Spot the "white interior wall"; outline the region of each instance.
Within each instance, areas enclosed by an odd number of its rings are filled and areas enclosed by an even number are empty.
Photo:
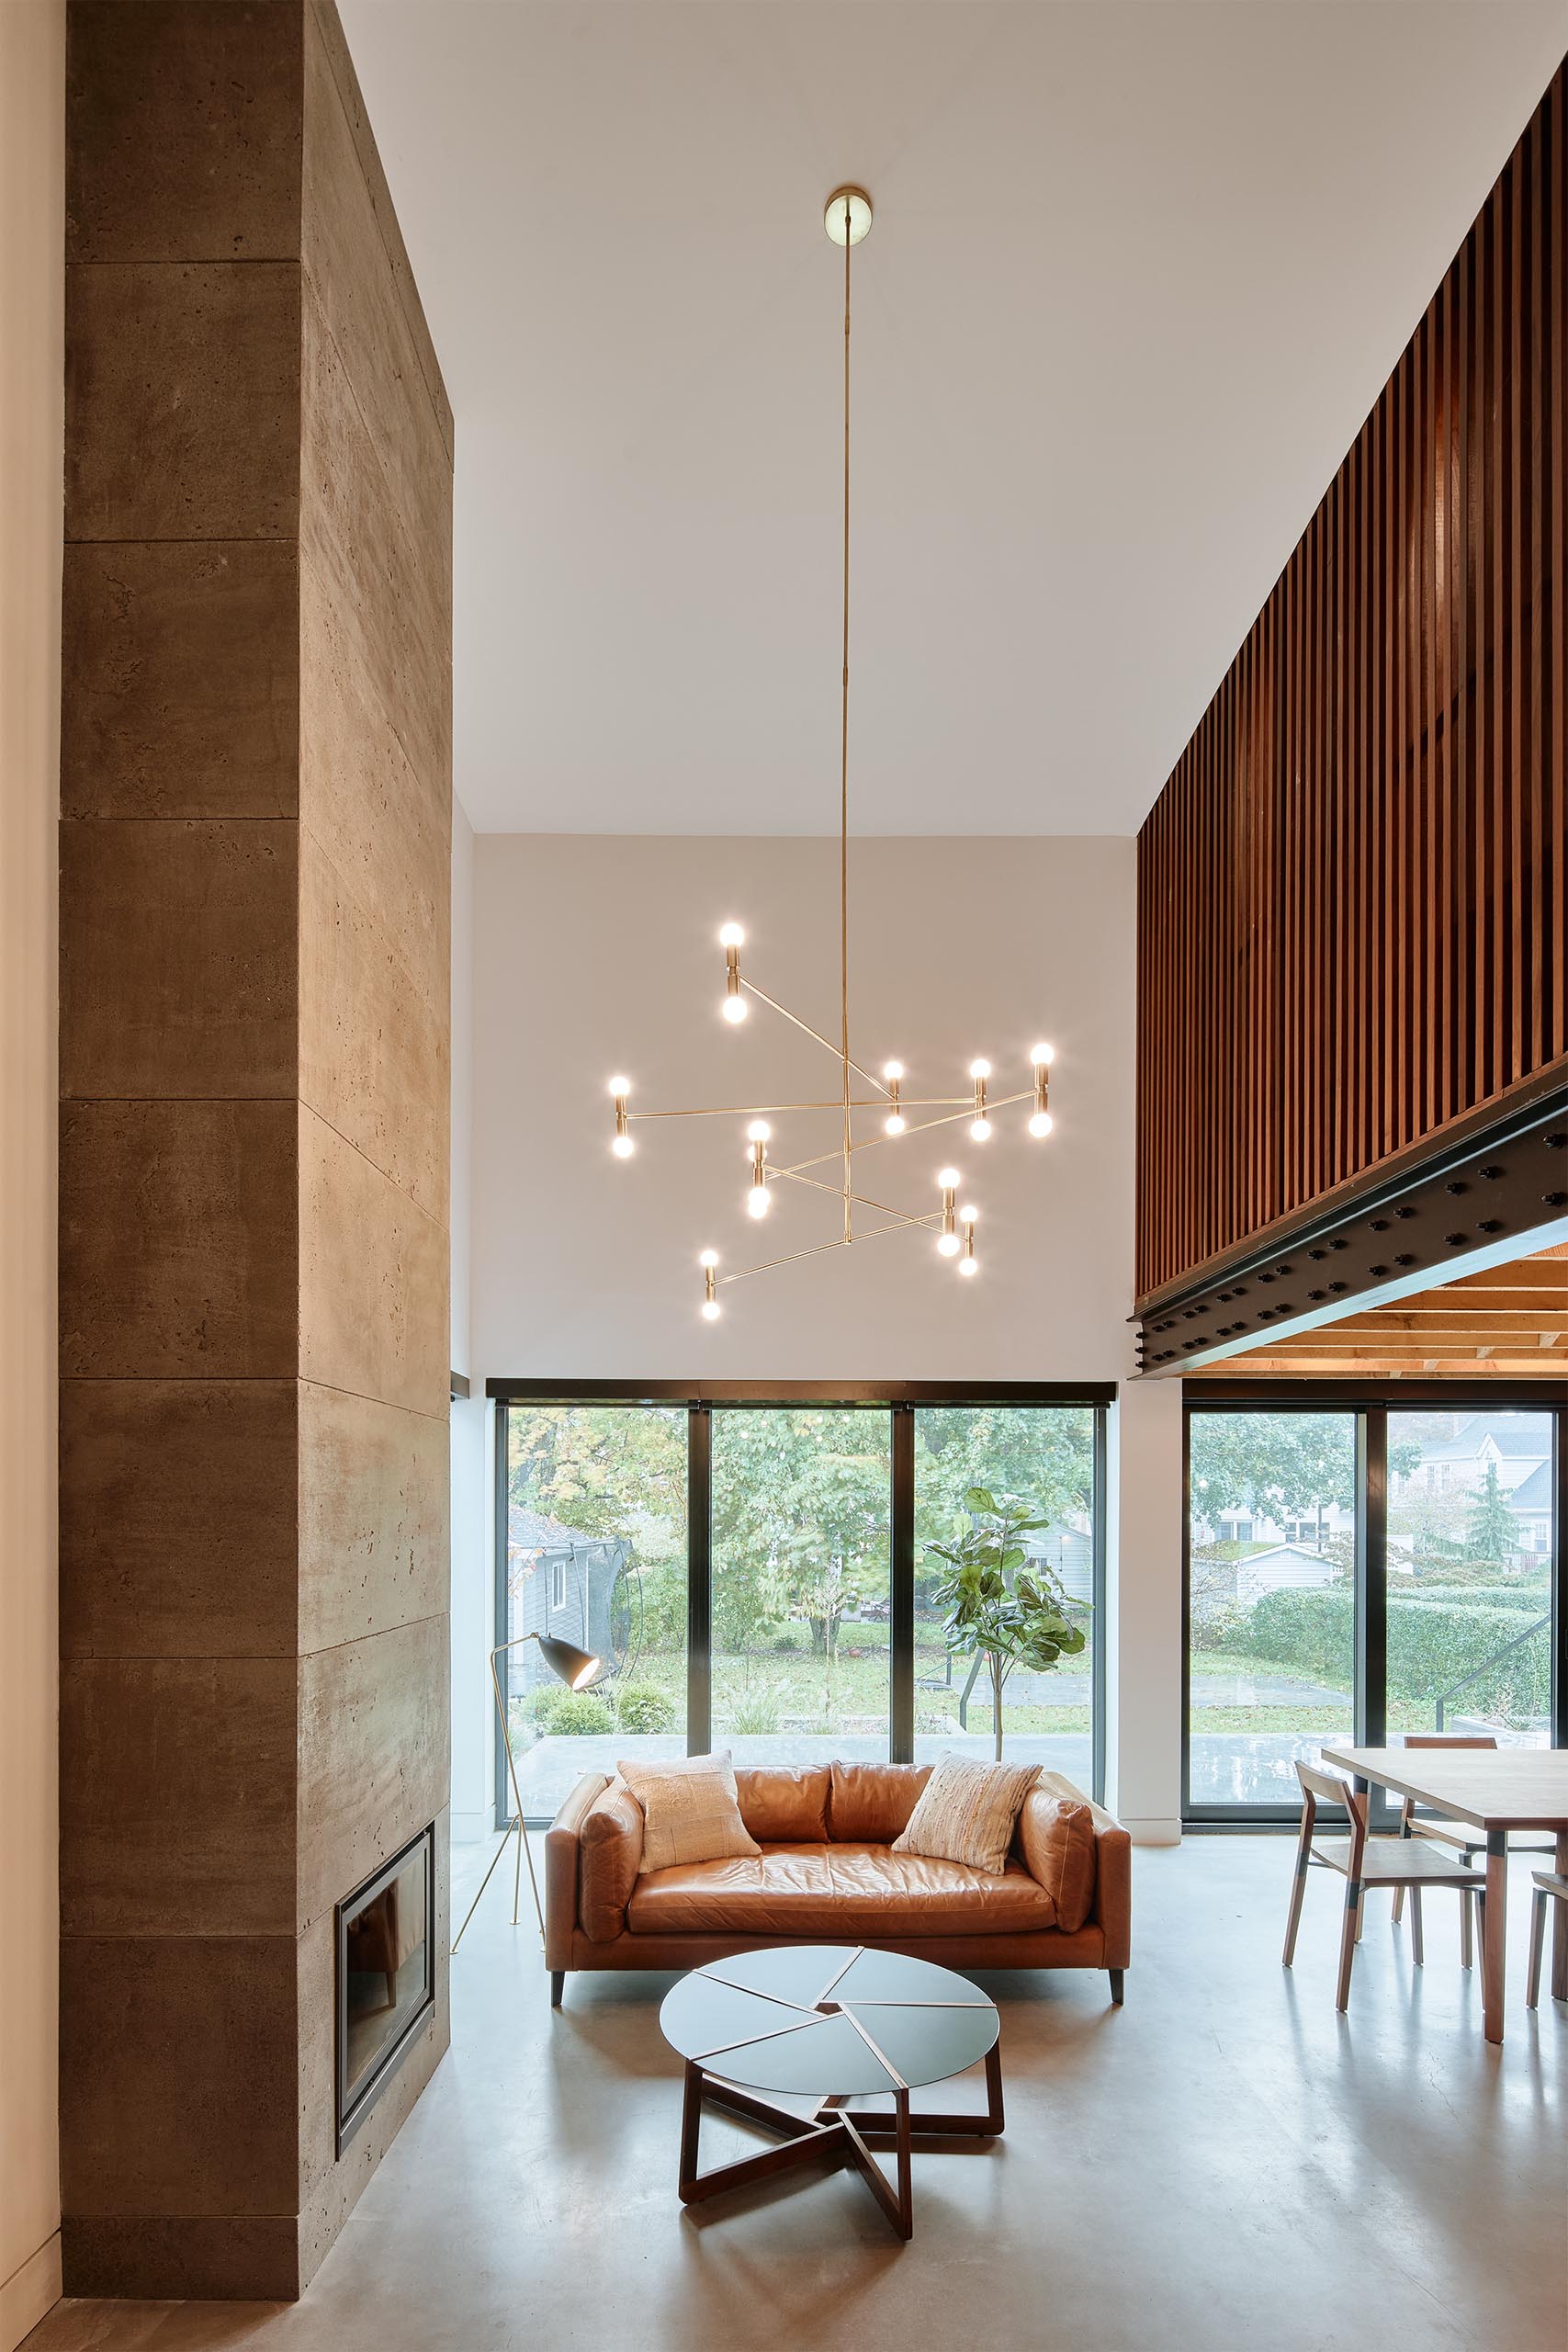
[[[1022,1132],[1027,1104],[1000,1114],[984,1147],[958,1125],[864,1155],[856,1182],[897,1207],[934,1205],[934,1170],[951,1156],[980,1208],[981,1274],[961,1283],[926,1238],[891,1234],[727,1286],[717,1325],[702,1320],[698,1250],[717,1247],[727,1270],[830,1238],[838,1204],[787,1186],[761,1227],[747,1216],[742,1117],[639,1125],[630,1162],[613,1158],[606,1079],[619,1069],[634,1080],[633,1107],[831,1097],[834,1061],[760,1004],[738,1029],[722,1021],[722,921],[746,924],[745,967],[758,983],[830,1035],[838,1015],[838,849],[833,841],[479,835],[474,843],[472,1372],[477,1388],[490,1376],[1019,1379],[1128,1383],[1111,1421],[1109,1793],[1145,1842],[1179,1834],[1179,1398],[1175,1385],[1132,1382],[1134,845],[1129,838],[867,840],[852,842],[851,1046],[869,1069],[901,1057],[909,1092],[960,1093],[976,1052],[993,1060],[995,1094],[1026,1083],[1030,1045],[1053,1042],[1053,1137],[1035,1145]],[[776,1118],[774,1157],[832,1148],[834,1117]],[[471,1674],[466,1734],[488,1770],[488,1716]],[[468,1567],[474,1624],[490,1607],[488,1566]],[[484,1516],[491,1481],[476,1452],[472,1515]]]
[[[4,1072],[0,1201],[0,1349],[7,1370],[0,1430],[0,1781],[6,1893],[0,1961],[0,2346],[10,2352],[59,2296],[57,1735],[56,1232],[58,816],[63,360],[64,0],[13,0],[0,10],[0,462],[6,526],[0,537],[0,789],[4,794],[4,845],[0,854],[0,1051]]]
[[[459,1843],[481,1838],[491,1826],[488,1651],[493,1638],[487,1475],[488,1424],[493,1418],[483,1399],[482,1383],[473,1380],[468,1398],[454,1397],[450,1413],[452,1759],[451,1832]],[[473,975],[473,895],[475,835],[459,801],[453,808],[451,1008],[452,1037],[450,1208],[451,1254],[451,1370],[470,1378],[473,1367],[471,1340],[474,1009]]]

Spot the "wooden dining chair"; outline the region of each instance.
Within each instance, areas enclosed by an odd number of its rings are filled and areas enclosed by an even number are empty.
[[[1418,1807],[1412,1797],[1402,1801],[1398,1833],[1404,1838],[1430,1838],[1457,1850],[1467,1863],[1485,1850],[1485,1836],[1470,1826]],[[1496,1750],[1495,1736],[1409,1733],[1403,1736],[1403,1745],[1410,1749]],[[1461,1961],[1467,1969],[1472,1966],[1473,1952],[1472,1901],[1461,1895]],[[1555,1854],[1554,1840],[1544,1843],[1524,1842],[1510,1846],[1510,1851]],[[1404,1916],[1404,1890],[1402,1885],[1393,1894],[1393,1917],[1397,1923]]]
[[[1412,1951],[1416,1964],[1424,1963],[1421,1894],[1427,1888],[1450,1888],[1477,1904],[1484,1947],[1485,1877],[1434,1843],[1401,1836],[1368,1837],[1368,1799],[1341,1778],[1297,1761],[1296,1770],[1303,1792],[1303,1813],[1283,1954],[1284,1965],[1292,1964],[1308,1869],[1314,1865],[1343,1874],[1347,1882],[1337,1999],[1337,2009],[1347,2011],[1355,1948],[1360,1938],[1362,1913],[1367,1888],[1408,1888],[1411,1897]],[[1349,1838],[1319,1838],[1316,1829],[1317,1809],[1321,1803],[1343,1805],[1349,1822]]]
[[[1549,1905],[1553,1898],[1568,1905],[1568,1878],[1555,1872],[1539,1871],[1532,1874],[1533,1896],[1526,2006],[1530,2008],[1538,2007],[1545,1933]]]

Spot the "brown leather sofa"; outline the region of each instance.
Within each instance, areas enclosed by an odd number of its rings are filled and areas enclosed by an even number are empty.
[[[566,1972],[575,1970],[687,1970],[739,1951],[789,1943],[854,1942],[904,1952],[958,1968],[1092,1968],[1109,1971],[1111,2001],[1120,2003],[1130,1951],[1130,1840],[1126,1830],[1061,1776],[1044,1773],[1026,1800],[1004,1873],[998,1877],[960,1864],[891,1851],[929,1776],[931,1767],[835,1763],[813,1767],[736,1768],[739,1811],[761,1855],[642,1871],[643,1814],[621,1777],[584,1774],[546,1837],[546,1954],[555,2007],[560,2004]],[[1065,1847],[1063,1805],[1088,1810],[1071,1815],[1072,1837]]]

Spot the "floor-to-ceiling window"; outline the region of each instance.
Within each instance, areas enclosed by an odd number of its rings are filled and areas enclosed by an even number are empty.
[[[946,1747],[988,1757],[994,1749],[992,1683],[974,1646],[947,1639],[928,1544],[949,1544],[976,1523],[976,1490],[1026,1507],[1023,1573],[1060,1600],[1084,1644],[1048,1672],[1020,1665],[1006,1679],[1002,1713],[1004,1754],[1059,1770],[1098,1795],[1102,1782],[1103,1432],[1110,1389],[1060,1392],[1020,1385],[955,1396],[918,1385],[848,1398],[795,1385],[775,1397],[750,1384],[636,1396],[581,1383],[565,1398],[538,1384],[498,1383],[497,1639],[519,1644],[502,1661],[513,1761],[497,1739],[497,1816],[510,1815],[513,1765],[527,1817],[548,1820],[584,1770],[612,1770],[618,1758],[730,1749],[739,1763],[887,1758],[929,1761]],[[611,1671],[587,1691],[570,1691],[545,1663],[533,1631],[560,1638],[603,1659]]]
[[[886,1758],[890,1750],[891,1434],[886,1408],[803,1405],[715,1411],[711,1437],[711,1717],[713,1743],[730,1748],[737,1763],[796,1763]]]
[[[1567,1701],[1558,1505],[1568,1407],[1431,1389],[1396,1398],[1349,1385],[1307,1396],[1235,1384],[1223,1395],[1189,1390],[1185,1693],[1185,1809],[1190,1821],[1282,1818],[1299,1807],[1296,1759],[1314,1760],[1325,1739],[1379,1742],[1416,1731],[1490,1737],[1500,1746],[1551,1744]]]

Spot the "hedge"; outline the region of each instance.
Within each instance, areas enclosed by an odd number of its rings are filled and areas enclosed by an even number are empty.
[[[1419,1585],[1413,1590],[1402,1580],[1391,1589],[1390,1600],[1418,1605],[1452,1605],[1463,1607],[1485,1607],[1544,1616],[1550,1611],[1550,1589],[1545,1583],[1532,1589],[1516,1586],[1433,1587],[1423,1589]]]
[[[1517,1608],[1390,1597],[1387,1613],[1387,1689],[1393,1699],[1430,1702],[1476,1668],[1484,1667],[1525,1629]],[[1246,1636],[1248,1653],[1280,1665],[1291,1665],[1325,1680],[1343,1679],[1354,1650],[1354,1604],[1346,1591],[1287,1589],[1263,1595],[1251,1611]],[[1498,1714],[1519,1721],[1550,1712],[1551,1642],[1545,1637],[1523,1643],[1467,1687],[1453,1703],[1454,1711]]]

